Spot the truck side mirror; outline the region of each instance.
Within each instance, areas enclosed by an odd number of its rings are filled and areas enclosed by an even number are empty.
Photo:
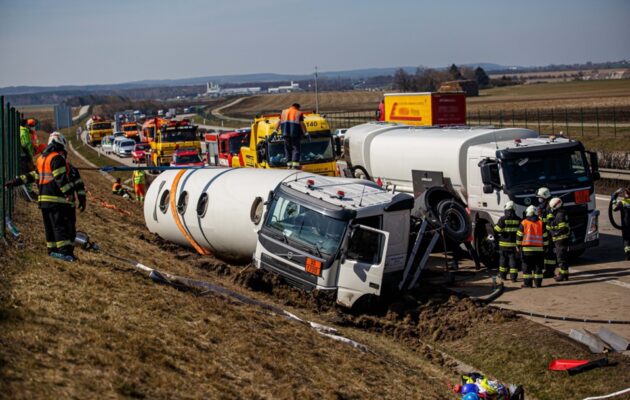
[[[494,188],[500,188],[501,185],[497,178],[499,176],[498,165],[495,161],[488,159],[484,159],[478,164],[480,168],[481,176],[483,185],[484,185],[483,189],[484,193],[492,193]],[[485,188],[489,185],[489,189]]]
[[[589,156],[589,161],[591,172],[592,180],[595,181],[601,179],[601,176],[599,170],[598,161],[598,157],[597,152],[591,151],[588,152]]]
[[[333,142],[334,152],[336,157],[340,157],[342,153],[342,145],[341,138],[337,136],[334,136],[333,138]]]

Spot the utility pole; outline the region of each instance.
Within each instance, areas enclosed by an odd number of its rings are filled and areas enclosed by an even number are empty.
[[[318,98],[318,79],[317,66],[315,66],[315,97],[316,109],[316,113],[318,113],[319,115]]]

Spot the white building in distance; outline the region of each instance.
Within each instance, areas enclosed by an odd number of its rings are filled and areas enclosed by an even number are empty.
[[[209,82],[207,84],[207,89],[205,93],[201,94],[201,96],[210,97],[214,97],[244,95],[250,95],[257,94],[261,92],[261,87],[254,87],[232,88],[221,88],[220,85]]]
[[[293,83],[295,82],[291,81],[290,85],[285,86],[281,86],[273,88],[268,88],[268,93],[287,93],[303,91],[300,87],[298,83]]]

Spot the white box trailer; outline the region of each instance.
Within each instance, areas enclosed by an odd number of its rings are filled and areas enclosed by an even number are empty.
[[[419,195],[424,185],[423,179],[430,180],[433,173],[441,173],[448,188],[454,198],[470,211],[473,237],[477,251],[485,264],[492,265],[495,261],[492,243],[492,227],[503,214],[503,207],[507,201],[514,201],[519,215],[531,204],[538,204],[535,194],[538,187],[547,186],[554,197],[561,197],[568,213],[572,231],[570,246],[572,252],[577,253],[598,244],[598,212],[595,202],[594,180],[599,178],[596,157],[592,152],[589,160],[582,144],[578,141],[562,138],[546,138],[531,130],[519,128],[465,127],[420,127],[383,123],[368,123],[349,128],[345,135],[344,142],[345,164],[353,174],[378,180],[390,188]],[[431,209],[436,213],[440,202],[449,196],[438,189],[432,193],[426,190],[424,198],[419,198],[420,208]]]

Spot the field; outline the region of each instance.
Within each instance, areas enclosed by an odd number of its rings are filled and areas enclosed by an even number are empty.
[[[284,399],[297,398],[348,399],[381,398],[456,399],[446,385],[457,382],[458,359],[482,371],[503,381],[524,384],[529,394],[539,399],[578,398],[621,389],[630,375],[630,363],[626,357],[613,355],[610,360],[620,362],[615,368],[590,371],[587,379],[576,379],[545,369],[552,358],[590,358],[588,351],[551,329],[471,300],[451,295],[447,289],[426,283],[413,297],[387,303],[370,314],[353,314],[334,306],[328,296],[294,290],[279,279],[248,266],[231,265],[211,256],[200,256],[189,250],[165,242],[145,230],[141,206],[110,194],[110,182],[96,171],[81,171],[89,192],[88,210],[78,216],[78,228],[87,232],[105,251],[100,253],[77,251],[80,262],[69,264],[46,257],[40,215],[35,205],[19,202],[16,222],[23,234],[21,245],[2,245],[0,255],[5,262],[0,270],[0,393],[9,398],[221,398]],[[287,310],[303,318],[332,326],[344,336],[368,346],[368,352],[320,335],[307,325],[293,322],[264,308],[219,295],[182,290],[154,283],[124,262],[105,253],[121,256],[168,272],[217,284],[253,299]],[[72,162],[81,168],[87,165],[73,155]],[[82,147],[80,152],[93,158],[90,147]],[[442,265],[439,257],[431,265]]]

